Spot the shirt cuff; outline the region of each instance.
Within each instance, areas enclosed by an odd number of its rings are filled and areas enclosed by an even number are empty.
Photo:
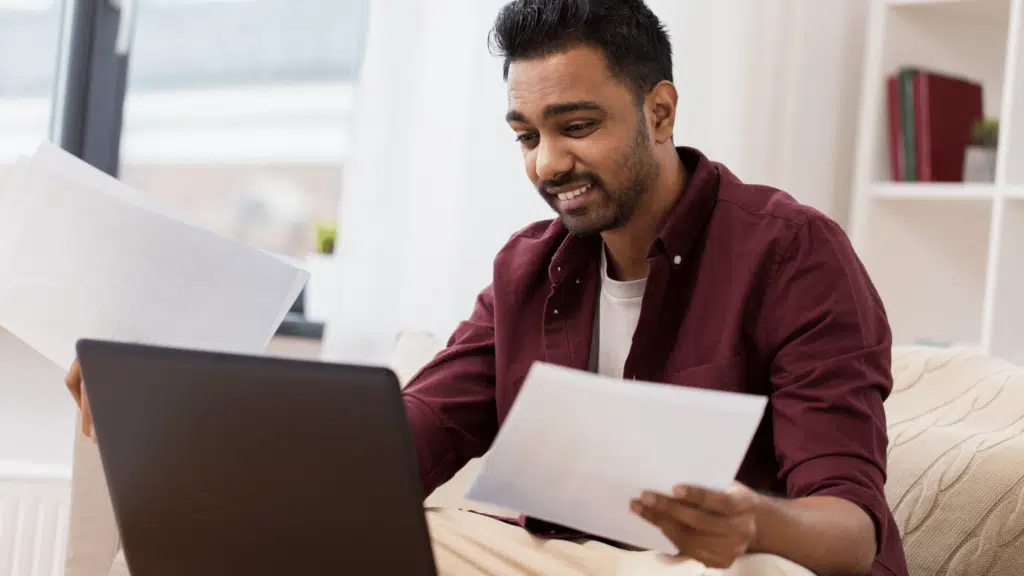
[[[791,497],[824,496],[838,497],[857,505],[865,511],[874,524],[877,550],[881,550],[887,534],[891,512],[884,495],[884,475],[878,467],[863,459],[846,456],[830,456],[810,460],[800,465],[790,473],[787,483]]]

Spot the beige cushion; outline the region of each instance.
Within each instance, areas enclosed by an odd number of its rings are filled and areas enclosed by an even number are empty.
[[[409,380],[444,348],[445,342],[432,333],[419,331],[402,331],[396,339],[395,345],[388,363],[389,367],[394,371],[403,387],[407,384]]]
[[[887,497],[902,533],[908,561],[914,576],[953,574],[1003,576],[1024,574],[1024,448],[1024,369],[968,350],[939,350],[907,348],[893,351],[894,392],[886,404],[890,440]]]

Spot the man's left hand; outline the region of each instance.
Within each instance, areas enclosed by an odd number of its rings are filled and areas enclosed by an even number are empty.
[[[697,560],[710,568],[724,569],[730,567],[736,559],[748,552],[756,536],[756,513],[759,497],[756,493],[739,483],[734,483],[732,487],[723,493],[690,486],[675,487],[672,496],[646,492],[631,504],[632,511],[656,526],[675,544],[681,555]]]

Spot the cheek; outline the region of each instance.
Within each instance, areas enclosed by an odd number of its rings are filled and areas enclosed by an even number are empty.
[[[577,161],[577,169],[581,172],[590,172],[596,174],[608,185],[614,187],[621,177],[620,170],[623,155],[629,151],[622,150],[614,138],[594,138],[582,139],[574,143],[573,153]]]

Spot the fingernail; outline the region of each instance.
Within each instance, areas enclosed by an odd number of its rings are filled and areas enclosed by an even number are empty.
[[[674,493],[677,498],[685,498],[687,492],[686,487],[682,486],[678,486],[674,488]]]
[[[654,506],[656,503],[656,498],[654,494],[649,492],[645,492],[642,497],[642,502],[647,506]]]
[[[630,508],[633,513],[638,515],[642,513],[642,505],[637,501],[635,500],[631,502]]]

